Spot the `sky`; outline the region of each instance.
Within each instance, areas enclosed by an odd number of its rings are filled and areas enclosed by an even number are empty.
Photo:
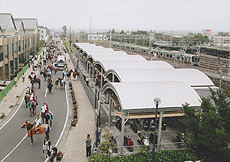
[[[124,30],[164,30],[175,31],[179,30],[190,31],[202,31],[202,29],[207,29],[230,32],[230,0],[0,0],[0,13],[12,13],[14,18],[25,17],[34,17],[38,19],[39,25],[45,26],[51,29],[61,29],[63,25],[66,25],[68,29],[70,28],[77,31],[83,30],[88,31],[90,30],[90,16],[92,21],[92,31],[101,30],[108,30],[113,28],[119,30],[123,29]]]

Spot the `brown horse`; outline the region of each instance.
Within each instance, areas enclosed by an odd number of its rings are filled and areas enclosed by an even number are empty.
[[[31,137],[31,146],[33,143],[33,136],[35,133],[35,128],[34,124],[30,123],[26,120],[26,121],[22,126],[21,128],[27,128],[28,133],[28,137]],[[39,134],[43,134],[44,133],[46,134],[46,138],[49,139],[50,127],[48,124],[41,124],[41,126],[39,126],[38,131],[36,134],[38,135],[38,140],[39,138]]]
[[[34,116],[36,113],[36,106],[37,106],[35,101],[31,101],[30,104],[30,116]]]

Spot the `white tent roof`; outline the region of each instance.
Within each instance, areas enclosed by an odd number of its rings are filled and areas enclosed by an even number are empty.
[[[183,106],[181,105],[187,103],[192,107],[198,108],[201,104],[201,100],[199,96],[195,91],[195,90],[181,82],[173,82],[162,82],[128,83],[108,83],[104,85],[103,90],[104,93],[108,93],[112,90],[116,95],[121,106],[124,111],[136,110],[143,111],[149,110],[150,111],[156,107],[154,104],[153,100],[157,97],[161,99],[161,103],[159,105],[159,110],[166,111],[171,111],[182,110]]]
[[[116,55],[116,52],[114,52],[110,55],[94,55],[93,57],[95,61],[100,61],[100,62],[112,60],[110,61],[139,61],[146,62],[146,59],[143,57],[139,55]]]
[[[163,81],[181,81],[190,86],[195,87],[205,87],[214,86],[213,82],[202,72],[198,70],[194,69],[153,69],[120,69],[112,70],[112,69],[107,71],[105,75],[107,75],[111,73],[115,74],[121,82],[144,82]]]
[[[108,61],[97,61],[94,63],[94,67],[97,63],[98,64],[103,67],[105,71],[109,70],[110,69],[114,70],[117,69],[173,69],[175,68],[166,62],[164,61],[126,61],[128,60],[122,61],[116,61],[112,60],[110,61],[106,60]]]
[[[91,58],[91,60],[92,58],[95,63],[95,60],[99,57],[106,56],[110,55],[108,56],[113,55],[117,56],[119,55],[123,55],[123,56],[128,54],[122,51],[114,51],[112,52],[92,52],[92,54],[88,55],[86,59],[87,59],[87,60]]]

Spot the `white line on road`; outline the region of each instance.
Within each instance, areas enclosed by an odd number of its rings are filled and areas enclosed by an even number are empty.
[[[69,111],[69,104],[67,94],[67,88],[65,83],[66,100],[67,108],[66,118],[65,121],[64,126],[60,135],[57,142],[56,142],[55,146],[56,148],[59,143],[64,133],[64,131],[66,127],[68,119]],[[44,161],[47,162],[48,162],[49,158],[48,158]]]
[[[23,102],[24,98],[23,98],[17,109],[12,115],[0,128],[0,130],[12,119],[17,112],[21,106]]]
[[[16,149],[17,149],[18,146],[24,141],[27,136],[27,133],[23,138],[14,148],[14,149],[10,150],[12,151],[6,155],[0,162],[2,162],[11,155],[14,151]]]
[[[48,90],[46,87],[45,96],[43,97],[46,97]]]

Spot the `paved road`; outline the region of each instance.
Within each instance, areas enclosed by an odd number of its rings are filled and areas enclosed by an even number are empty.
[[[1,129],[0,125],[0,162],[11,162],[16,161],[31,162],[31,161],[35,162],[39,162],[43,161],[42,144],[45,134],[40,135],[39,141],[36,134],[34,137],[34,145],[30,147],[30,138],[24,138],[27,133],[26,129],[21,129],[22,124],[27,120],[30,122],[34,121],[35,117],[30,117],[29,110],[28,108],[25,108],[25,104],[24,102],[20,105],[19,109],[13,118]],[[38,101],[39,105],[37,108],[37,112],[40,111],[40,107],[44,102],[48,103],[50,109],[54,114],[53,125],[52,130],[50,136],[50,140],[54,146],[58,140],[63,128],[66,119],[67,109],[66,93],[64,89],[57,88],[57,89],[53,88],[52,93],[45,96],[46,88],[46,83],[42,76],[42,84],[41,89],[38,89],[38,85],[35,85],[35,91],[38,96]],[[61,77],[61,70],[57,74],[53,74],[53,82],[55,77]],[[40,74],[37,75],[41,78]]]

